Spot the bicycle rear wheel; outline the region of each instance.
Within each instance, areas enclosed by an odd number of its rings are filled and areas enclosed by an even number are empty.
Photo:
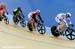
[[[56,37],[60,36],[60,33],[55,31],[58,29],[57,28],[57,26],[53,26],[52,25],[51,30],[52,35]]]
[[[32,26],[29,21],[27,24],[27,26],[29,30],[29,31],[33,31]]]
[[[17,15],[13,16],[13,20],[14,24],[16,24],[17,25],[19,21],[17,17],[15,16]]]

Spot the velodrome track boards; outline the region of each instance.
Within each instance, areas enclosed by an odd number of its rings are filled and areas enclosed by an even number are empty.
[[[75,40],[71,41],[67,39],[59,37],[60,38],[56,38],[50,35],[50,36],[46,34],[45,35],[41,35],[38,33],[34,32],[30,32],[26,29],[28,28],[23,28],[19,26],[14,26],[16,25],[12,24],[7,25],[1,22],[0,23],[0,49],[75,49]]]

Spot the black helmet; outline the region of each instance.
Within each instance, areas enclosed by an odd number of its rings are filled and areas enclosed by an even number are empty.
[[[21,7],[17,7],[17,9],[21,9]]]

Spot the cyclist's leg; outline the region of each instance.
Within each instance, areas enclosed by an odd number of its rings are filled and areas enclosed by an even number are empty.
[[[35,22],[36,24],[37,22],[37,16],[34,14],[32,18]]]
[[[21,20],[21,17],[18,11],[16,14],[16,18],[19,20],[17,21]]]
[[[17,11],[16,15],[19,21],[21,18],[20,13],[18,12]]]
[[[33,31],[35,28],[34,21],[32,20],[31,19],[30,23],[32,27]]]
[[[44,22],[41,17],[42,16],[38,15],[39,18],[42,23],[44,23]]]
[[[23,18],[20,11],[18,12],[19,16],[19,19],[22,20]]]
[[[25,18],[25,17],[21,11],[21,17],[24,18]]]
[[[64,22],[60,22],[58,26],[57,25],[57,30],[62,33],[63,33],[65,24]]]
[[[35,26],[34,19],[32,17],[29,17],[29,22],[31,25],[33,30],[34,28],[35,30]]]

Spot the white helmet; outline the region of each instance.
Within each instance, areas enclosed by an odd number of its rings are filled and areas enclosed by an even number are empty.
[[[39,9],[35,10],[40,13],[40,10]]]
[[[66,15],[71,16],[71,13],[69,12],[67,12]]]

